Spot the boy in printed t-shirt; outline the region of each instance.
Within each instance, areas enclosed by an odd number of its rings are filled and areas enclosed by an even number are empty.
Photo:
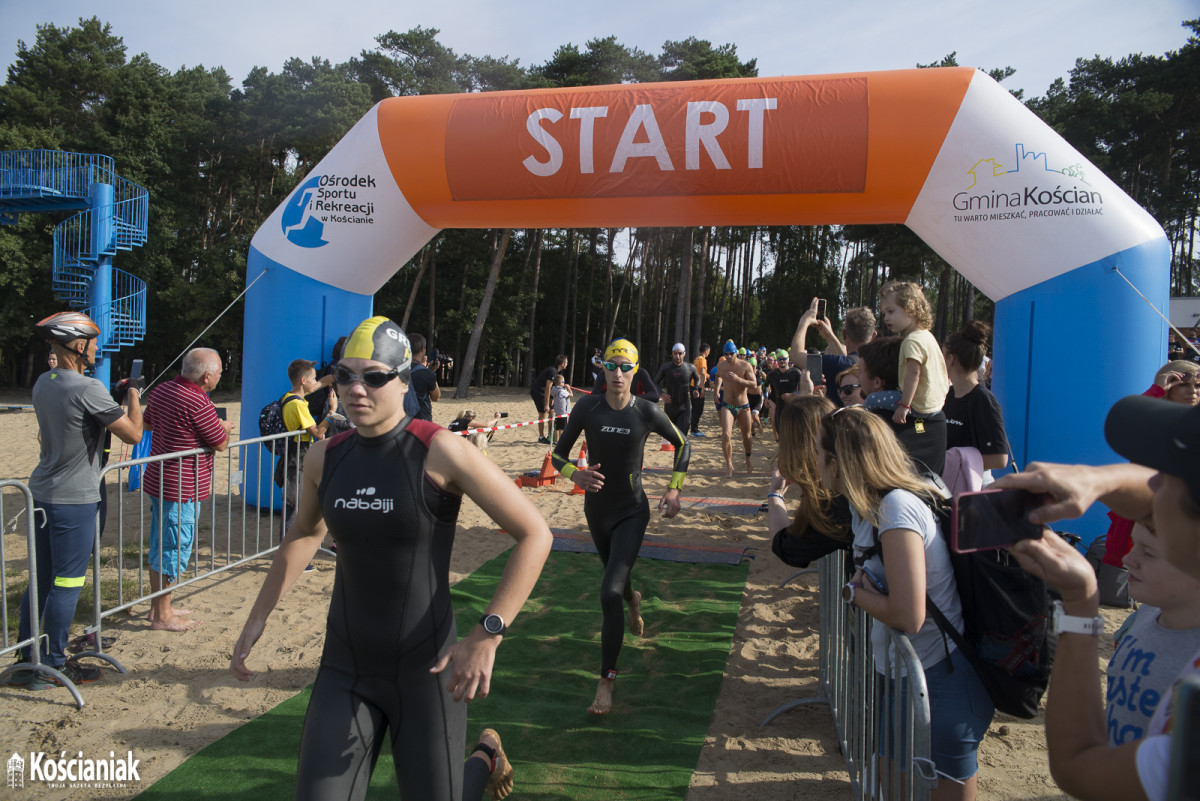
[[[1200,581],[1167,563],[1159,539],[1144,525],[1136,524],[1132,531],[1133,547],[1124,559],[1129,575],[1129,594],[1142,605],[1130,618],[1123,636],[1118,632],[1117,646],[1107,668],[1107,701],[1106,716],[1109,745],[1117,746],[1143,738],[1155,710],[1189,660],[1200,648]]]

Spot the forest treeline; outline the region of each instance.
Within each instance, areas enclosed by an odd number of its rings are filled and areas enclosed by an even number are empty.
[[[693,39],[665,42],[657,55],[629,47],[610,37],[561,46],[545,64],[526,66],[506,57],[459,55],[438,41],[438,30],[420,27],[376,36],[377,47],[339,65],[320,58],[290,59],[277,74],[258,66],[237,85],[222,67],[195,66],[171,72],[141,54],[129,57],[119,33],[95,17],[67,27],[39,26],[35,42],[21,44],[0,93],[0,150],[43,148],[110,155],[119,174],[150,190],[150,233],[146,246],[117,256],[115,265],[144,279],[149,287],[147,339],[118,356],[118,364],[136,354],[152,366],[165,366],[243,291],[249,242],[258,227],[303,177],[377,101],[393,96],[757,76],[756,59],[743,59],[736,46]],[[541,230],[444,230],[377,292],[374,309],[427,336],[443,351],[457,357],[456,382],[523,384],[559,352],[571,356],[573,380],[580,383],[590,351],[617,335],[629,336],[656,362],[678,340],[690,348],[724,339],[786,347],[802,307],[814,296],[826,297],[835,328],[847,307],[874,303],[879,285],[892,277],[918,280],[936,306],[939,336],[974,317],[991,318],[991,304],[907,228],[898,225]],[[1079,59],[1069,75],[1056,81],[1043,97],[1020,99],[1159,220],[1171,241],[1171,294],[1196,294],[1200,281],[1193,254],[1200,192],[1200,20],[1192,20],[1187,45],[1166,55]],[[32,323],[61,306],[51,292],[51,232],[63,215],[22,214],[15,225],[0,226],[0,386],[28,386],[41,368],[45,347],[31,337]],[[241,371],[242,308],[238,303],[201,341],[226,355],[226,385],[237,384]],[[1006,67],[986,70],[1001,82],[1015,72]],[[957,66],[953,52],[935,63],[914,66]]]

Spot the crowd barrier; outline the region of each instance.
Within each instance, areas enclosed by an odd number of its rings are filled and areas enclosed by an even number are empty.
[[[863,610],[847,606],[841,599],[840,591],[845,582],[846,552],[840,549],[819,560],[817,568],[797,572],[781,583],[781,588],[801,574],[818,572],[819,646],[817,696],[793,700],[776,708],[760,723],[764,727],[782,713],[809,703],[827,704],[832,713],[840,745],[856,800],[926,801],[937,781],[930,758],[930,714],[924,673],[907,635],[893,628],[887,628],[889,647],[893,654],[891,673],[886,679],[875,671],[871,638],[872,619]],[[890,759],[878,756],[889,753]]]
[[[275,551],[285,531],[285,513],[296,492],[295,485],[284,481],[281,506],[265,502],[255,509],[241,500],[244,485],[256,484],[260,500],[274,496],[274,465],[281,457],[285,463],[296,453],[295,434],[282,434],[235,441],[223,452],[198,449],[111,463],[101,471],[101,494],[106,496],[106,486],[117,487],[99,511],[92,557],[92,623],[83,630],[87,640],[76,656],[100,658],[122,673],[128,672],[113,655],[106,653],[103,632],[106,619],[163,595],[240,566]],[[193,467],[203,458],[213,458],[208,497],[194,505],[195,534],[191,559],[185,567],[176,553],[174,569],[163,563],[161,550],[158,565],[148,565],[151,524],[151,498],[144,492],[127,492],[130,477],[154,463],[191,462]],[[39,619],[35,533],[36,508],[28,487],[20,481],[0,480],[0,518],[5,524],[5,532],[14,531],[24,522],[27,543],[25,556],[12,556],[4,537],[0,537],[0,603],[5,622],[0,659],[32,644],[34,637],[18,642],[9,629],[9,583],[27,572],[33,620]],[[66,687],[81,709],[83,700],[77,689],[62,673],[41,662],[39,648],[29,648],[31,658],[0,671],[0,681],[14,670],[27,668],[52,676]],[[151,585],[147,569],[178,575],[176,583],[156,590]],[[182,497],[201,495],[197,486],[185,488],[176,481],[175,491]],[[257,464],[255,475],[246,475],[239,465]],[[272,456],[265,443],[274,441],[278,456]],[[246,459],[249,449],[258,449],[257,460]],[[13,502],[14,490],[21,501]]]

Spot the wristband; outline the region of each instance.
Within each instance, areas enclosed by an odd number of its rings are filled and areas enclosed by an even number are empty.
[[[567,461],[559,470],[560,473],[564,478],[569,480],[574,473],[579,469],[573,464]]]
[[[903,403],[898,403],[897,406],[900,407],[908,409],[911,411],[911,406],[907,404]]]
[[[676,471],[672,473],[672,477],[667,488],[670,489],[681,490],[686,473],[683,472]]]
[[[777,498],[782,501],[786,501],[783,495],[777,492],[769,492],[767,496],[768,499],[773,498]]]

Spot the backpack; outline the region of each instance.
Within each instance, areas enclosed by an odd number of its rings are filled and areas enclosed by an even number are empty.
[[[950,558],[962,608],[964,632],[960,634],[927,595],[927,610],[944,637],[951,639],[972,664],[998,711],[1023,719],[1034,719],[1048,685],[1057,640],[1051,631],[1052,595],[1044,581],[1024,571],[1016,561],[1002,550],[982,551],[960,554],[950,550]],[[926,501],[943,532],[948,530],[952,517],[952,508],[948,500]],[[874,545],[860,558],[864,561],[877,553],[883,558],[878,529],[873,529]]]
[[[282,399],[276,399],[267,404],[261,409],[258,421],[260,436],[269,436],[284,433],[288,431],[283,418],[283,402],[303,401],[300,397],[289,393]],[[282,438],[261,443],[268,451],[275,455],[283,453],[286,444],[290,441],[286,438]],[[289,447],[294,451],[294,441]]]

